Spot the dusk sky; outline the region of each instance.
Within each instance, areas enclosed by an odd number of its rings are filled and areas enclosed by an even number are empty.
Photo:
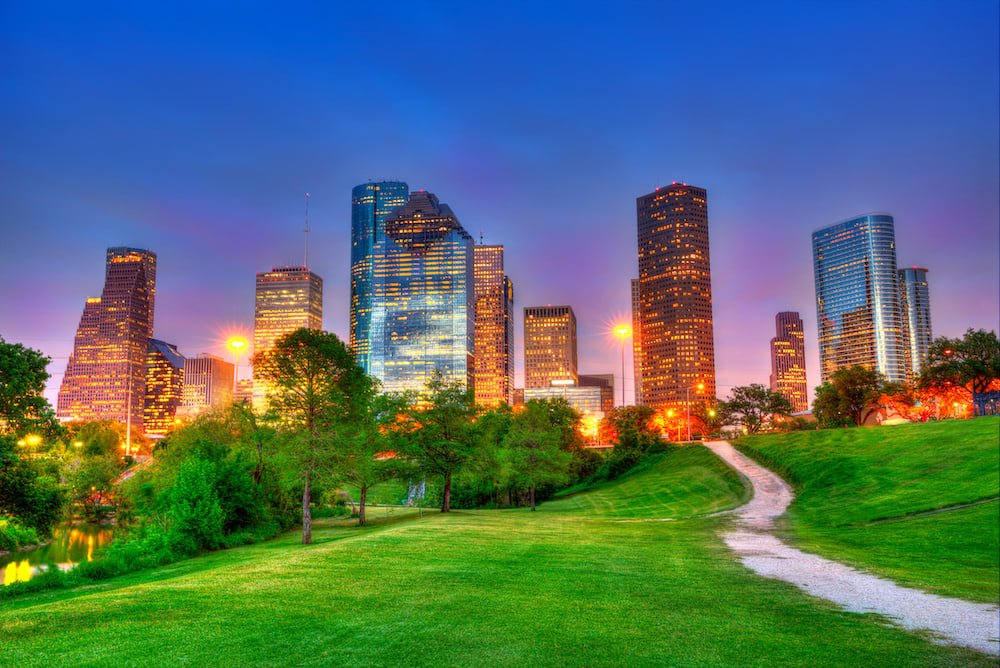
[[[580,373],[622,373],[615,324],[630,321],[629,280],[637,275],[635,198],[677,180],[708,189],[717,382],[720,399],[735,385],[768,382],[775,313],[798,310],[804,321],[809,386],[819,383],[815,296],[810,235],[815,229],[873,211],[895,216],[898,264],[928,268],[933,336],[959,336],[968,328],[997,329],[1000,298],[998,4],[995,0],[922,2],[315,3],[61,3],[9,0],[0,7],[0,337],[41,350],[53,358],[48,396],[53,406],[86,297],[101,295],[106,247],[126,245],[158,253],[155,337],[177,345],[186,356],[207,352],[233,357],[223,344],[232,332],[252,336],[255,272],[302,262],[306,192],[310,193],[310,267],[324,278],[324,328],[348,339],[351,187],[370,180],[399,180],[437,194],[475,238],[503,246],[516,300],[517,384],[523,385],[522,308],[569,303],[578,316]],[[631,350],[626,353],[627,399],[632,400]]]

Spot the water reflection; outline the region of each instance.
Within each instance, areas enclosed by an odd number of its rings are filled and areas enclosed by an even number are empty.
[[[61,570],[66,570],[83,561],[92,561],[96,551],[111,542],[115,527],[80,523],[73,524],[67,523],[56,526],[52,542],[42,548],[14,553],[0,558],[0,569],[3,569],[4,585],[19,581],[27,581],[43,570],[45,564],[55,562]]]

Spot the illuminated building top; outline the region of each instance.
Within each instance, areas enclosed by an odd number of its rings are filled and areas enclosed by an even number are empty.
[[[770,389],[786,397],[792,405],[794,412],[808,411],[809,401],[806,378],[803,322],[797,312],[781,312],[776,315],[776,335],[770,342],[772,370],[770,378]]]
[[[524,359],[525,389],[550,387],[554,382],[572,381],[573,386],[578,383],[577,353],[577,324],[575,314],[569,305],[561,306],[541,306],[524,308]]]

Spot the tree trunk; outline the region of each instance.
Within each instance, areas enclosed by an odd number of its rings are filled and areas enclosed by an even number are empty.
[[[359,522],[359,526],[365,526],[366,522],[365,510],[367,490],[367,485],[362,485],[360,489],[360,499]]]
[[[450,473],[445,476],[445,482],[443,496],[442,513],[450,512],[450,504],[451,482],[451,475]]]
[[[535,484],[536,483],[532,482],[530,488],[530,495],[531,511],[534,512],[535,510]]]
[[[311,511],[310,507],[311,499],[311,488],[310,471],[306,470],[303,492],[302,511],[302,544],[311,544]]]

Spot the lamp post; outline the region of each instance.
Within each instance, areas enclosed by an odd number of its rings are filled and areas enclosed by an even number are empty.
[[[234,369],[233,395],[233,399],[235,402],[238,383],[238,362],[240,349],[246,345],[246,341],[241,338],[237,337],[229,340],[229,346],[233,348],[235,352]]]
[[[621,348],[622,370],[621,378],[622,386],[622,406],[625,407],[625,375],[624,338],[632,331],[626,326],[620,326],[615,329],[615,333],[620,336],[621,342]]]
[[[695,389],[699,392],[703,391],[705,385],[699,384],[695,387],[689,387],[685,389],[686,399],[686,411],[687,433],[687,441],[691,441],[691,431],[690,408],[690,389]]]

